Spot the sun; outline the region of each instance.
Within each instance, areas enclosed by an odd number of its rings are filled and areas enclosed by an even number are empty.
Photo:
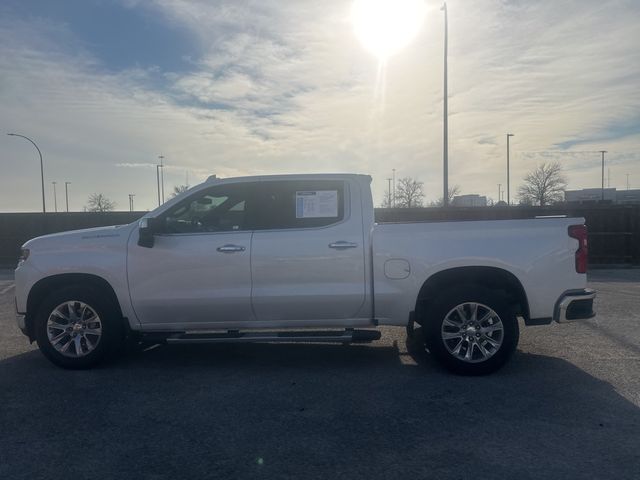
[[[356,35],[366,49],[383,60],[396,53],[408,44],[417,34],[423,22],[426,8],[423,0],[355,0],[352,8],[351,17]]]

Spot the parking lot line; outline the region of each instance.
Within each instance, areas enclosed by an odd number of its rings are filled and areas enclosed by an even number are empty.
[[[8,286],[1,290],[0,291],[0,295],[3,295],[7,293],[16,286],[14,285],[16,284],[12,284]]]

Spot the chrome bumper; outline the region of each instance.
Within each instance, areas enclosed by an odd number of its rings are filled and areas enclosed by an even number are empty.
[[[559,323],[565,323],[592,318],[596,315],[593,309],[593,301],[596,296],[596,292],[591,289],[585,289],[567,292],[561,296],[557,303],[554,312],[554,319]]]

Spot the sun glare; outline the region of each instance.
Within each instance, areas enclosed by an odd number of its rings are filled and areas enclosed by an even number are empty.
[[[407,45],[417,34],[423,22],[426,7],[423,0],[356,0],[352,7],[352,20],[356,35],[366,49],[383,60],[397,52]]]

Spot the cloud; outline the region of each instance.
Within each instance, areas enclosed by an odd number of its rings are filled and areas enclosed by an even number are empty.
[[[182,184],[187,170],[202,181],[210,172],[222,176],[292,172],[352,171],[373,174],[376,204],[381,200],[392,167],[399,176],[413,176],[424,181],[429,201],[438,197],[442,188],[442,14],[432,4],[420,35],[403,51],[388,60],[385,71],[356,41],[349,20],[350,3],[341,1],[316,2],[308,1],[220,2],[173,0],[146,2],[127,0],[125,6],[155,15],[173,30],[183,29],[198,45],[187,69],[169,72],[158,67],[106,69],[88,45],[79,46],[65,25],[36,17],[26,20],[4,15],[0,23],[0,103],[0,125],[36,137],[44,152],[47,181],[71,180],[78,209],[88,194],[99,190],[126,206],[126,194],[136,193],[136,204],[152,208],[155,202],[155,163],[159,154],[166,156],[165,178],[172,184]],[[544,159],[557,159],[565,166],[571,188],[599,185],[599,158],[580,152],[606,149],[613,184],[623,187],[628,172],[640,181],[638,120],[640,107],[640,51],[637,46],[640,7],[625,1],[514,2],[453,0],[449,2],[450,36],[450,148],[449,183],[460,185],[463,192],[495,196],[496,183],[505,184],[505,134],[512,131],[511,192],[526,172]],[[16,166],[11,179],[0,178],[1,210],[37,209],[39,189],[29,146],[7,137],[0,146],[2,161]]]

